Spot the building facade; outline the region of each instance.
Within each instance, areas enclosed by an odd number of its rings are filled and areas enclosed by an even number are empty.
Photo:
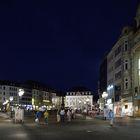
[[[20,89],[19,83],[14,82],[10,81],[0,81],[0,109],[3,110],[3,109],[6,110],[6,106],[7,107],[5,103],[7,103],[5,102],[12,104],[10,105],[15,105],[19,104],[19,98],[18,93],[19,87]],[[11,99],[12,97],[12,101]]]
[[[107,71],[107,86],[108,100],[112,100],[110,101],[112,102],[108,103],[108,107],[114,109],[114,111],[115,115],[119,117],[119,116],[123,117],[124,116],[140,116],[140,83],[139,85],[140,77],[140,4],[137,9],[135,20],[135,25],[131,26],[125,26],[122,30],[121,34],[117,41],[114,45],[109,53],[108,52],[107,59],[107,66],[108,64]]]
[[[22,106],[27,109],[38,109],[41,107],[45,107],[48,109],[55,109],[60,108],[60,107],[62,103],[62,97],[58,96],[57,92],[51,88],[47,86],[44,84],[34,81],[28,81],[21,83],[14,82],[10,81],[0,81],[0,109],[3,110],[3,107],[6,111],[7,105],[9,109],[9,106],[18,106],[18,105]],[[22,89],[24,92],[25,93],[21,96],[19,96],[19,89]]]
[[[80,91],[74,91],[66,92],[65,101],[65,107],[68,107],[73,109],[82,110],[86,108],[87,110],[91,110],[92,109],[93,101],[93,94],[92,96],[91,91],[82,91],[78,90]]]

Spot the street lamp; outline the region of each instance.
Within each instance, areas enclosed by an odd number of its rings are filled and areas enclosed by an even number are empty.
[[[14,98],[12,97],[14,96],[10,96],[9,98],[10,110],[11,114],[10,112],[10,116],[12,119],[12,102]]]
[[[102,97],[104,100],[105,98],[105,103],[106,105],[106,100],[108,96],[108,93],[107,92],[103,92]]]
[[[13,100],[13,96],[10,96],[9,99],[11,103]]]
[[[20,105],[20,101],[21,99],[24,94],[24,89],[19,89],[18,93],[19,97],[19,103]]]

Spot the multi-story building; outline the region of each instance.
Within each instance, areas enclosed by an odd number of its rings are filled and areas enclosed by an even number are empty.
[[[65,101],[65,107],[69,107],[73,109],[77,109],[82,110],[85,108],[89,110],[93,109],[92,108],[93,102],[93,95],[90,93],[92,92],[84,88],[74,88],[68,92],[66,92]]]
[[[134,32],[132,43],[133,47],[131,51],[132,59],[132,89],[133,97],[133,101],[134,109],[133,107],[134,115],[135,116],[140,116],[140,4],[139,4],[136,15],[135,19],[136,21],[136,26]]]
[[[64,97],[65,99],[64,94],[62,91],[56,91],[52,93],[52,102],[53,108],[57,109],[61,109],[59,108],[64,107]]]
[[[114,107],[114,111],[116,115],[122,115],[122,113],[117,110],[124,110],[123,111],[124,114],[129,113],[129,115],[132,115],[132,112],[127,112],[128,108],[132,108],[132,99],[131,74],[131,66],[130,68],[131,60],[131,43],[133,32],[132,33],[132,28],[127,26],[123,28],[121,35],[118,40],[115,44],[112,49],[109,53],[107,57],[108,68],[107,69],[107,85],[108,98],[111,99],[112,99],[111,102],[112,109]],[[112,103],[114,103],[114,106],[113,105]],[[121,109],[120,108],[121,106]]]
[[[4,107],[6,109],[7,104],[9,107],[9,104],[13,106],[21,105],[27,109],[37,109],[42,106],[43,107],[47,107],[45,108],[50,109],[54,108],[55,109],[60,108],[60,107],[62,104],[62,97],[60,97],[56,91],[42,83],[41,83],[34,81],[28,81],[21,83],[14,82],[10,81],[0,81],[0,108]],[[20,98],[19,94],[19,91],[21,88],[24,92],[24,93]],[[11,99],[12,96],[12,101]]]
[[[19,98],[18,93],[19,87],[20,89],[19,83],[10,81],[0,81],[0,108],[2,109],[3,106],[4,108],[3,104],[4,102],[9,101],[10,103],[10,99],[12,96],[11,104],[15,105],[18,104],[19,104]]]
[[[45,107],[43,108],[48,107],[46,108],[51,109],[53,107],[52,104],[52,98],[54,94],[55,93],[56,95],[55,91],[51,88],[44,84],[39,82],[33,81],[27,81],[25,82],[26,84],[29,88],[30,90],[31,88],[31,99],[28,100],[30,100],[33,107],[33,109],[37,109],[41,106]]]
[[[107,87],[108,99],[111,99],[111,101],[112,102],[108,103],[108,107],[113,108],[116,116],[127,116],[125,115],[132,116],[140,116],[140,83],[139,85],[140,77],[140,27],[140,5],[139,5],[137,10],[135,19],[136,23],[135,25],[131,26],[125,26],[122,30],[121,34],[117,41],[107,56],[107,66],[108,64],[107,71]]]

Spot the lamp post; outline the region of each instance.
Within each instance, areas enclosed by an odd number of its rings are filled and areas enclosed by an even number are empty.
[[[108,112],[105,105],[106,105],[107,101],[106,98],[107,100],[108,94],[107,92],[103,92],[102,97],[104,100],[104,117],[105,121],[108,114]]]
[[[87,108],[87,112],[88,112],[88,108],[89,98],[87,98],[86,101]]]
[[[19,97],[19,103],[20,105],[20,101],[21,99],[24,94],[24,89],[19,89],[18,93]]]
[[[13,96],[10,96],[9,98],[10,110],[10,116],[12,119],[12,106]]]
[[[105,101],[104,103],[104,107],[107,102],[107,100],[106,100],[108,96],[108,93],[107,92],[103,92],[102,97]]]

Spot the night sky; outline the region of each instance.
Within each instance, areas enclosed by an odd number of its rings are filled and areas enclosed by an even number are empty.
[[[75,86],[84,86],[92,90],[95,95],[97,92],[97,83],[99,76],[99,66],[105,52],[109,51],[118,38],[122,27],[133,22],[136,10],[137,0],[83,0],[76,0],[72,1],[64,0],[49,0],[39,1],[41,0],[24,1],[23,4],[20,0],[14,1],[6,1],[0,2],[0,63],[1,61],[0,70],[0,80],[36,80],[47,84],[59,90],[66,90]]]

